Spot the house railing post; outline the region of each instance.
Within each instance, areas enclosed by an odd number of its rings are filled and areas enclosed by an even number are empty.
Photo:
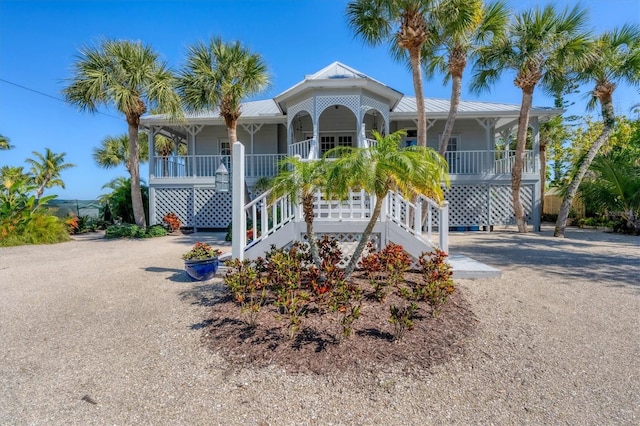
[[[439,210],[439,242],[440,250],[447,252],[449,251],[448,246],[449,220],[449,205],[448,201],[444,201],[441,206]]]
[[[244,253],[246,245],[246,218],[244,205],[245,167],[244,145],[238,141],[233,144],[233,156],[232,160],[233,164],[232,181],[232,257],[241,261],[244,260]]]
[[[416,199],[414,215],[414,226],[413,224],[414,231],[417,235],[421,235],[422,221],[422,202],[418,196]],[[408,210],[407,213],[408,215]]]

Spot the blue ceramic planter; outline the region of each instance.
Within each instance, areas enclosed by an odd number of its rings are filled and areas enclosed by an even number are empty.
[[[202,260],[185,260],[185,269],[187,273],[192,280],[197,281],[203,281],[211,279],[216,273],[218,269],[219,263],[218,257],[211,258]]]

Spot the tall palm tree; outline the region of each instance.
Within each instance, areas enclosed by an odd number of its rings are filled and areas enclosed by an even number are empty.
[[[124,40],[107,40],[94,47],[85,47],[81,49],[74,66],[73,75],[63,93],[66,101],[80,109],[95,113],[100,105],[113,106],[124,115],[128,126],[130,171],[131,177],[131,195],[136,225],[146,227],[145,213],[141,195],[139,166],[140,156],[140,146],[138,140],[138,132],[141,115],[152,109],[167,113],[173,117],[179,117],[181,113],[179,98],[174,90],[175,77],[150,46],[141,43]]]
[[[353,0],[348,3],[346,13],[349,25],[357,36],[361,37],[365,42],[373,46],[388,42],[391,48],[392,55],[399,60],[404,60],[408,53],[416,100],[418,119],[417,139],[418,146],[426,147],[427,135],[426,117],[421,66],[422,58],[422,47],[431,35],[432,15],[438,3],[438,0]]]
[[[11,144],[10,146],[10,142],[9,138],[2,135],[0,135],[0,150],[8,150],[12,148],[14,147]]]
[[[615,123],[615,117],[613,105],[613,94],[619,82],[626,82],[633,85],[640,85],[640,25],[625,25],[603,34],[594,41],[589,59],[579,71],[578,76],[581,81],[592,81],[595,85],[589,105],[592,109],[596,104],[600,103],[603,123],[603,130],[596,140],[589,148],[579,165],[568,187],[559,212],[553,236],[563,237],[571,204],[586,173],[601,147],[606,143],[614,129]]]
[[[28,158],[24,161],[31,166],[30,172],[33,183],[37,185],[36,196],[38,200],[41,198],[45,188],[49,188],[55,186],[65,187],[64,183],[60,177],[61,172],[76,166],[71,163],[65,163],[64,158],[67,153],[54,153],[47,147],[44,154],[34,151],[32,152],[35,158]]]
[[[451,135],[459,107],[463,73],[467,65],[468,60],[476,61],[479,49],[494,40],[504,37],[509,19],[509,11],[505,3],[500,1],[489,4],[485,4],[483,0],[450,0],[442,3],[436,14],[438,27],[438,35],[425,44],[423,51],[423,57],[430,59],[425,62],[425,73],[428,78],[433,77],[436,71],[445,75],[445,84],[450,78],[452,82],[449,114],[439,144],[438,152],[444,156]]]
[[[237,122],[242,112],[240,108],[241,103],[244,99],[258,94],[265,90],[270,84],[270,78],[267,67],[260,54],[253,53],[239,42],[226,43],[220,38],[212,38],[208,44],[201,42],[189,47],[187,63],[179,74],[178,91],[187,110],[196,112],[207,109],[218,109],[221,117],[225,120],[231,147],[237,140]]]
[[[280,163],[280,171],[276,177],[271,181],[271,199],[274,200],[284,195],[288,195],[295,204],[302,202],[304,219],[306,224],[307,236],[310,247],[310,252],[314,263],[320,270],[321,264],[321,260],[319,256],[317,242],[313,226],[314,214],[313,196],[315,191],[322,188],[324,179],[323,167],[323,163],[319,161],[306,161],[297,156],[287,158]]]
[[[506,37],[495,39],[493,43],[480,49],[476,70],[471,88],[477,92],[485,90],[498,79],[504,70],[510,70],[516,73],[514,85],[522,90],[522,96],[516,141],[516,154],[512,171],[512,192],[514,213],[519,232],[527,232],[523,205],[520,196],[520,192],[525,152],[525,145],[534,90],[538,86],[552,94],[567,80],[568,66],[574,61],[582,57],[587,49],[589,35],[585,28],[587,20],[586,12],[578,6],[560,13],[550,4],[542,9],[538,8],[520,13],[509,26]]]
[[[328,196],[336,196],[341,199],[345,199],[352,188],[360,188],[376,197],[374,208],[369,221],[345,270],[347,278],[353,272],[367,243],[380,214],[383,201],[389,191],[398,191],[409,200],[422,193],[441,201],[443,197],[441,181],[449,182],[447,162],[434,149],[423,147],[412,147],[400,148],[400,142],[406,132],[400,130],[384,137],[374,130],[373,135],[377,142],[375,146],[367,148],[338,147],[331,150],[326,154],[327,158],[338,156],[336,160],[327,162],[326,182],[325,189]]]

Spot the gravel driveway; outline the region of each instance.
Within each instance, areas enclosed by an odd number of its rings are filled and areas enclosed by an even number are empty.
[[[110,241],[89,236],[58,245],[0,248],[0,425],[25,424],[134,424],[211,425],[368,424],[403,425],[449,424],[640,424],[640,238],[569,229],[565,240],[550,238],[550,232],[522,235],[506,231],[451,236],[451,251],[466,254],[503,270],[502,279],[458,280],[479,319],[477,331],[467,345],[467,355],[419,376],[406,376],[390,368],[371,373],[319,376],[287,373],[273,367],[257,370],[229,368],[221,358],[203,348],[200,341],[208,297],[220,287],[215,283],[190,283],[183,271],[180,256],[195,240],[220,241],[221,234],[178,236],[146,240]]]

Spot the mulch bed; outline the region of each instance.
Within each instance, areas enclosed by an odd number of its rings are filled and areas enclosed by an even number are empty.
[[[352,336],[339,341],[340,330],[337,317],[331,313],[320,315],[311,308],[303,321],[300,330],[294,339],[289,339],[286,321],[276,319],[277,312],[273,306],[264,306],[258,315],[257,326],[253,328],[247,326],[246,319],[226,289],[216,298],[207,300],[211,306],[207,319],[202,323],[205,344],[214,351],[220,354],[234,367],[262,367],[276,365],[292,372],[324,374],[365,369],[374,369],[378,366],[395,367],[408,372],[424,371],[435,365],[444,363],[453,357],[464,353],[466,342],[474,331],[477,321],[463,293],[459,288],[451,295],[438,316],[434,317],[430,306],[424,302],[419,303],[418,317],[414,322],[414,327],[405,334],[402,340],[393,340],[393,325],[389,321],[389,307],[393,304],[407,304],[395,295],[390,295],[383,304],[373,299],[367,290],[369,284],[364,277],[355,274],[353,280],[362,286],[365,295],[360,318],[354,323]]]

